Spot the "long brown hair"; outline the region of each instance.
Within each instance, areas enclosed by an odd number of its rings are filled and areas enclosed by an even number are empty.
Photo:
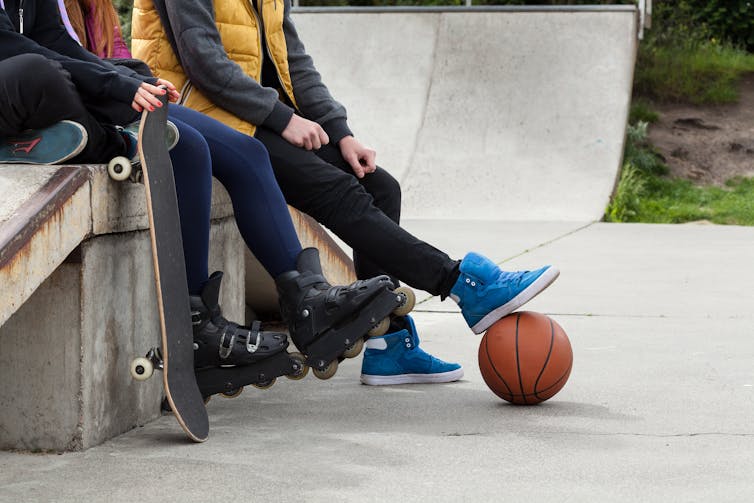
[[[84,47],[95,54],[106,57],[112,57],[114,46],[114,34],[116,29],[120,29],[118,17],[111,0],[63,0],[72,26]],[[92,16],[96,25],[102,32],[94,40],[90,40],[87,33],[85,20],[87,16]]]

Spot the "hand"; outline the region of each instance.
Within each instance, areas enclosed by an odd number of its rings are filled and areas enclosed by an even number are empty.
[[[357,178],[363,178],[366,174],[374,172],[376,169],[375,158],[376,160],[376,151],[363,145],[356,139],[352,136],[347,136],[340,140],[339,145],[342,156],[352,168]]]
[[[329,137],[319,124],[294,114],[291,118],[288,124],[282,133],[282,137],[290,143],[298,147],[301,147],[307,150],[316,150],[329,143]]]
[[[154,86],[145,82],[141,84],[134,97],[131,107],[138,112],[141,112],[145,109],[150,111],[154,111],[156,107],[161,107],[162,103],[158,100],[157,96],[165,95],[168,91],[160,87]]]
[[[181,96],[177,90],[174,84],[169,81],[162,79],[158,79],[157,84],[159,86],[165,86],[168,92],[168,98],[171,103],[176,103],[180,100]]]

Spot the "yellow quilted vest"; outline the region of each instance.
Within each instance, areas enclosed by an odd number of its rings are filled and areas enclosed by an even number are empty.
[[[210,116],[243,133],[253,135],[256,127],[216,105],[191,84],[172,49],[152,0],[135,0],[132,24],[132,52],[135,57],[147,63],[154,74],[175,84],[183,95],[181,104]],[[214,0],[215,20],[223,45],[229,57],[241,67],[246,74],[259,82],[262,68],[262,51],[258,15],[251,5],[252,0]],[[284,10],[274,3],[279,0],[260,0],[262,6],[261,13],[264,24],[266,41],[284,91],[295,107],[295,102],[287,58],[287,49],[283,28]]]

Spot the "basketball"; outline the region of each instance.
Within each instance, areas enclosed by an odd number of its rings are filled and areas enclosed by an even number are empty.
[[[514,404],[536,404],[551,398],[562,389],[569,377],[571,371],[573,358],[570,342],[562,327],[552,319],[540,313],[523,311],[511,314],[499,320],[487,330],[481,341],[478,356],[481,373],[488,387],[499,397]]]

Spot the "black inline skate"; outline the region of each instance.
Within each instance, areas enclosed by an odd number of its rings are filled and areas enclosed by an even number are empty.
[[[331,286],[323,276],[317,248],[305,248],[298,257],[296,270],[281,274],[276,280],[283,319],[287,322],[293,343],[305,355],[307,364],[312,367],[315,376],[321,379],[330,379],[337,370],[339,361],[358,356],[363,348],[365,338],[385,334],[390,324],[389,314],[406,315],[414,306],[414,293],[408,288],[395,289],[389,276],[380,276],[366,280],[359,280],[348,286]]]
[[[297,353],[289,354],[286,350],[289,344],[286,334],[262,331],[260,322],[254,321],[250,327],[242,327],[224,318],[218,302],[222,273],[216,271],[207,281],[200,296],[190,296],[194,341],[194,362],[197,380],[200,390],[206,399],[213,394],[220,393],[228,397],[237,396],[245,385],[250,384],[263,389],[270,387],[278,377],[284,375],[292,379],[301,379],[309,372],[302,355]]]

